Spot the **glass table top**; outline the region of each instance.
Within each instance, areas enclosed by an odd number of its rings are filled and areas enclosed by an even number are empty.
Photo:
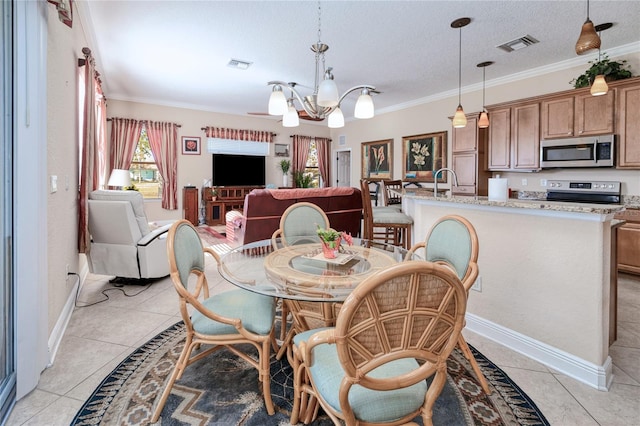
[[[271,240],[265,240],[249,244],[236,248],[222,256],[219,271],[226,280],[242,288],[269,296],[300,300],[334,302],[343,301],[356,286],[366,278],[387,267],[404,260],[408,251],[400,247],[354,238],[352,246],[343,245],[341,251],[336,259],[325,259],[319,243],[306,244],[283,247],[278,243],[278,249],[274,249]],[[420,258],[414,254],[411,259]]]

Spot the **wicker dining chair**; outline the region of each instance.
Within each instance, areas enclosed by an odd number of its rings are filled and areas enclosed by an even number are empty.
[[[402,212],[400,206],[383,206],[373,207],[371,204],[369,190],[369,180],[361,179],[361,191],[363,203],[363,238],[374,241],[378,241],[404,247],[406,249],[411,248],[411,231],[413,220],[410,216]]]
[[[293,245],[320,242],[317,232],[317,227],[330,228],[329,218],[319,206],[309,202],[299,202],[290,206],[283,212],[278,229],[272,234],[272,245],[274,249]],[[283,300],[282,307],[282,313],[281,338],[283,342],[276,356],[277,360],[281,358],[285,350],[290,355],[289,349],[293,337],[296,333],[320,327],[333,326],[335,322],[335,317],[333,303],[311,302],[296,300]],[[287,331],[286,327],[286,318],[290,312],[292,316],[292,323]]]
[[[439,219],[431,228],[424,242],[417,243],[407,252],[407,259],[411,258],[414,252],[419,249],[424,249],[424,259],[431,262],[441,263],[451,266],[462,282],[468,297],[470,290],[478,276],[479,271],[477,263],[479,252],[479,244],[477,234],[472,224],[464,217],[457,215],[448,215]],[[458,345],[471,365],[482,388],[487,395],[491,393],[490,388],[462,334],[460,334]]]
[[[364,280],[346,299],[338,315],[336,326],[318,331],[313,330],[296,335],[294,339],[294,406],[292,411],[291,424],[312,422],[318,411],[317,402],[336,424],[359,425],[395,425],[406,424],[420,414],[425,426],[432,425],[433,405],[444,387],[447,375],[447,359],[456,344],[462,328],[466,306],[466,294],[458,277],[449,267],[422,261],[406,261],[392,266]]]
[[[167,246],[171,278],[179,298],[180,312],[186,328],[186,338],[184,347],[153,414],[152,423],[157,422],[173,386],[176,380],[181,377],[187,366],[204,358],[215,351],[226,348],[258,369],[266,410],[272,416],[275,412],[270,390],[270,353],[274,330],[275,303],[273,298],[241,289],[233,290],[210,296],[205,270],[205,254],[212,256],[219,265],[220,260],[217,254],[211,248],[204,248],[196,230],[190,222],[182,220],[173,224],[168,233]],[[257,349],[257,359],[235,346],[249,344]],[[201,346],[212,346],[194,354],[193,350]]]

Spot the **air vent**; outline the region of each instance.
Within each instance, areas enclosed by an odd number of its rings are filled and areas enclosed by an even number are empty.
[[[538,43],[539,41],[530,35],[526,35],[513,40],[497,46],[496,47],[501,49],[507,52],[511,52],[517,50],[530,46],[530,45]]]
[[[252,63],[252,62],[235,59],[232,58],[227,65],[232,68],[234,68],[244,70],[248,69]]]

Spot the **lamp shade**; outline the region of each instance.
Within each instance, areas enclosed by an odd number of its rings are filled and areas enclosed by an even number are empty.
[[[317,101],[316,100],[317,105],[324,107],[332,107],[337,105],[339,96],[337,86],[330,75],[329,76],[325,76],[325,78],[320,84],[318,88]]]
[[[374,117],[374,106],[372,98],[367,89],[364,89],[361,94],[358,98],[355,107],[354,116],[359,119],[366,119]]]
[[[131,186],[131,179],[129,170],[119,169],[113,169],[110,175],[108,182],[108,186],[119,187],[126,187]]]
[[[284,115],[287,111],[287,101],[282,89],[279,85],[274,86],[269,99],[268,108],[268,113],[271,115]]]
[[[601,40],[596,31],[592,21],[588,18],[583,25],[578,41],[576,43],[575,50],[578,55],[584,54],[592,50],[596,50],[600,48],[601,44]]]
[[[599,96],[604,95],[608,92],[608,86],[605,80],[604,75],[601,74],[596,76],[590,90],[591,95],[595,96]]]
[[[299,126],[299,118],[297,110],[295,108],[292,103],[290,103],[287,111],[283,116],[283,121],[282,123],[284,127],[295,127]]]
[[[483,111],[480,115],[478,122],[478,127],[481,128],[485,128],[489,127],[490,122],[489,121],[488,113],[485,111]]]
[[[340,128],[344,127],[344,116],[340,108],[338,106],[328,117],[328,127],[331,128]]]
[[[457,108],[454,116],[452,122],[453,127],[456,128],[460,128],[465,127],[467,123],[467,119],[463,110],[462,106],[459,104]]]

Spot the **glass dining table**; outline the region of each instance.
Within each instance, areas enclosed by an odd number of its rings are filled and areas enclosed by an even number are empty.
[[[324,258],[320,242],[283,247],[278,239],[275,249],[271,240],[262,240],[237,247],[221,256],[219,271],[223,278],[237,286],[261,294],[284,299],[318,302],[342,302],[360,282],[379,271],[404,260],[407,255],[407,250],[401,247],[355,238],[351,246],[343,244],[340,252],[335,259]],[[416,254],[412,254],[411,259],[422,259]]]

